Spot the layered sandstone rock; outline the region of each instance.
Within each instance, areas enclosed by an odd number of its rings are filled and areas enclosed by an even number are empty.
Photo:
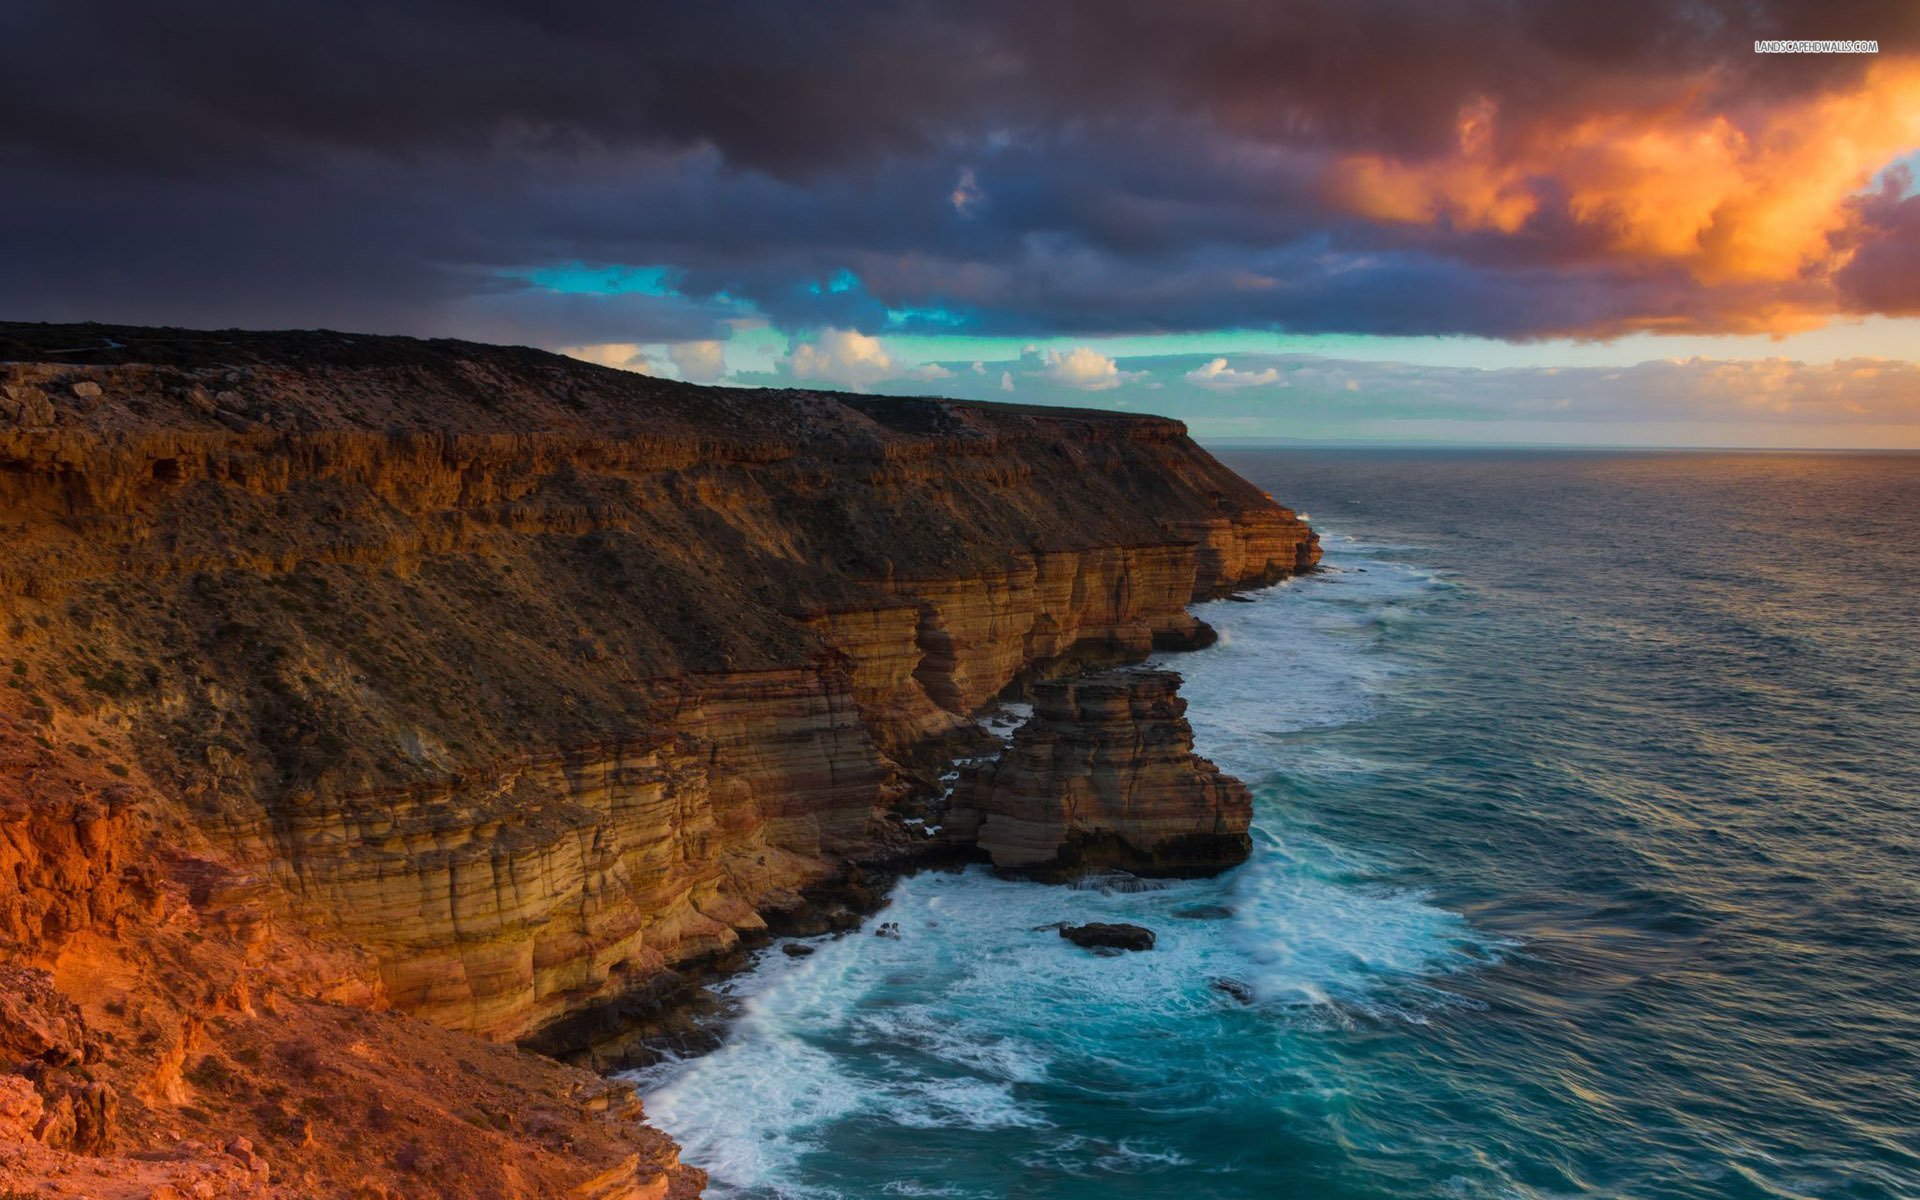
[[[338,931],[377,954],[384,991],[393,1004],[447,1026],[516,1039],[685,961],[728,951],[743,933],[765,927],[755,905],[789,906],[837,860],[856,853],[899,785],[863,724],[852,694],[809,672],[763,672],[694,677],[684,702],[653,736],[626,738],[515,760],[440,786],[312,801],[281,826],[274,846],[263,829],[257,852],[283,880],[291,905],[306,922]]]
[[[729,950],[852,862],[890,858],[916,843],[893,815],[902,800],[925,794],[947,754],[978,742],[975,709],[1036,679],[1205,640],[1188,602],[1311,567],[1319,552],[1311,530],[1158,418],[930,400],[697,388],[521,350],[404,339],[0,325],[0,897],[0,957],[49,968],[112,945],[129,980],[209,954],[298,998],[401,1010],[448,1028],[565,1051],[583,1016],[653,992],[678,969]],[[148,1140],[187,1132],[184,1092],[143,1078],[122,1089],[122,1120]]]
[[[1096,870],[1119,869],[1142,875],[1212,875],[1245,859],[1249,851],[1250,796],[1244,785],[1195,753],[1177,673],[1161,670],[1121,669],[1084,677],[1046,682],[1033,688],[1033,712],[999,760],[971,772],[956,790],[949,828],[969,831],[999,869],[1040,878],[1062,879]]]

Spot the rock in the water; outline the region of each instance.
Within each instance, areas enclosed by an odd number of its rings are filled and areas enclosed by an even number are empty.
[[[812,937],[824,934],[846,932],[859,928],[863,921],[862,915],[842,904],[828,902],[824,903],[805,903],[793,909],[768,913],[767,924],[768,930],[778,936],[799,937]]]
[[[1226,977],[1211,979],[1210,985],[1213,990],[1230,997],[1243,1005],[1252,1005],[1255,999],[1252,986],[1243,981]]]
[[[1175,910],[1172,915],[1177,918],[1192,920],[1227,920],[1233,916],[1233,910],[1223,905],[1198,905]]]
[[[797,958],[809,956],[815,953],[815,947],[802,943],[788,943],[781,948],[786,956]]]
[[[893,940],[899,940],[901,936],[900,928],[897,922],[883,922],[874,931],[876,936]]]
[[[1104,895],[1129,894],[1161,890],[1171,885],[1167,879],[1143,878],[1123,870],[1096,870],[1067,880],[1067,885],[1075,890],[1096,891]]]
[[[955,793],[953,825],[978,822],[978,844],[1001,870],[1057,881],[1115,868],[1143,876],[1207,876],[1243,861],[1250,850],[1251,799],[1244,785],[1195,753],[1176,672],[1122,668],[1084,677],[1043,682],[1034,688],[1034,716],[1016,732],[1004,756],[962,780]]]
[[[1059,932],[1061,937],[1085,948],[1130,951],[1144,951],[1153,949],[1156,940],[1154,932],[1146,927],[1124,923],[1091,923],[1083,925],[1062,927]]]

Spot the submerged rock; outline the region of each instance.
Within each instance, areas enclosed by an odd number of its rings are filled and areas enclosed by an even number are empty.
[[[1075,890],[1097,891],[1104,895],[1131,894],[1162,890],[1172,885],[1167,879],[1143,878],[1122,870],[1102,870],[1089,873],[1067,881],[1067,886]]]
[[[1221,905],[1198,905],[1175,910],[1172,915],[1180,919],[1209,921],[1231,919],[1234,914],[1231,908]]]
[[[969,775],[954,792],[955,824],[977,823],[977,843],[1002,870],[1057,882],[1115,870],[1138,876],[1208,876],[1244,861],[1250,850],[1251,799],[1244,785],[1195,753],[1178,674],[1163,670],[1122,669],[1035,685],[1033,717],[1016,732],[1006,753],[996,762]]]
[[[1091,923],[1077,926],[1067,925],[1060,927],[1059,935],[1079,946],[1091,949],[1108,949],[1120,951],[1145,951],[1153,949],[1156,939],[1154,932],[1146,927],[1125,923]]]

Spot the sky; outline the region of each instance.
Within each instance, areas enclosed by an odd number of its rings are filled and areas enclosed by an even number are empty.
[[[356,330],[536,345],[623,369],[700,382],[940,395],[1165,412],[1211,439],[1920,448],[1920,4],[1897,2],[1562,0],[954,0],[660,0],[332,0],[328,2],[11,0],[0,7],[0,319]],[[1877,39],[1878,54],[1758,54],[1755,39]]]

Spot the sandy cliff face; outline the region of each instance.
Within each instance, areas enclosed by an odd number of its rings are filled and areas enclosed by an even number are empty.
[[[1123,669],[1042,683],[1033,689],[1033,712],[999,760],[968,773],[955,793],[948,829],[975,841],[999,869],[1047,879],[1111,868],[1143,875],[1209,875],[1244,861],[1250,849],[1251,798],[1245,786],[1193,752],[1193,738],[1174,671]]]
[[[581,1013],[655,986],[673,967],[726,950],[846,862],[890,858],[910,841],[891,811],[978,731],[965,716],[1013,684],[1202,637],[1189,601],[1310,567],[1319,551],[1306,527],[1194,446],[1175,421],[1054,410],[683,386],[517,350],[395,339],[0,326],[0,433],[0,903],[0,956],[52,970],[111,951],[130,978],[206,945],[280,995],[389,1009],[496,1040],[545,1036]],[[165,1090],[128,1086],[143,1139],[184,1126]]]

